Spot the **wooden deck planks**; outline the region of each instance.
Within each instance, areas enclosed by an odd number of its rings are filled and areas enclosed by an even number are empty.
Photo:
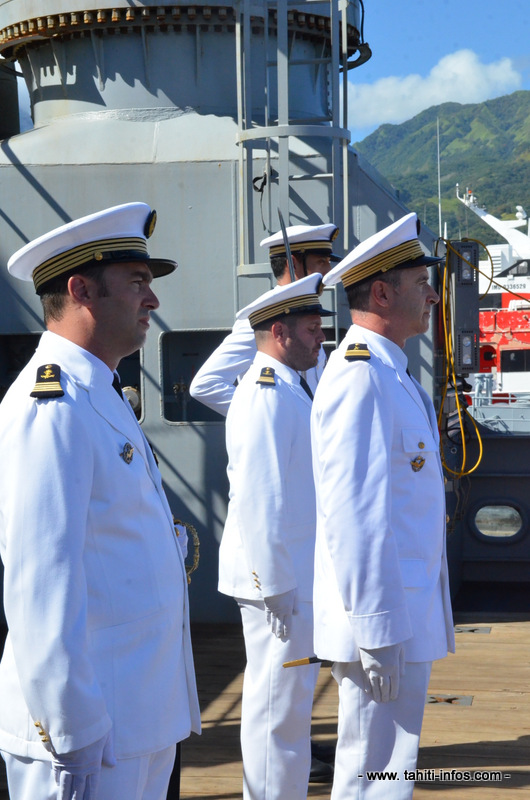
[[[457,632],[457,653],[434,665],[429,688],[430,696],[473,697],[471,706],[445,702],[431,703],[426,705],[418,766],[426,780],[417,782],[414,792],[414,800],[454,800],[493,800],[530,797],[530,618],[476,614],[457,618],[458,626],[492,629],[488,632]],[[202,737],[193,737],[184,745],[181,797],[196,800],[240,800],[242,776],[239,747],[239,718],[244,652],[238,627],[211,629],[197,627],[194,632],[195,652],[204,728]],[[314,739],[326,742],[334,741],[337,719],[337,690],[329,669],[321,669],[315,696],[312,731]],[[501,771],[501,782],[439,780],[440,770],[451,771]],[[309,786],[308,797],[318,800],[330,800],[330,785],[322,784]],[[219,659],[215,652],[223,653],[223,669],[228,670],[225,678],[214,678],[215,687],[226,686],[221,696],[212,691],[211,677],[219,668]]]
[[[413,800],[516,800],[530,797],[530,616],[502,616],[476,614],[457,617],[457,624],[479,628],[491,627],[490,633],[457,633],[457,654],[434,664],[428,693],[435,696],[473,696],[472,705],[460,705],[443,702],[426,704],[418,766],[425,778],[437,778],[417,782]],[[239,743],[240,702],[245,653],[239,626],[195,626],[193,632],[195,659],[203,722],[202,737],[193,736],[182,745],[181,800],[240,800],[242,777]],[[334,740],[337,720],[337,690],[329,669],[322,668],[316,688],[312,732],[316,740],[330,742]],[[440,771],[501,771],[502,782],[439,781]],[[312,784],[307,795],[312,800],[330,800],[330,784]],[[0,800],[8,800],[3,773],[0,769]]]

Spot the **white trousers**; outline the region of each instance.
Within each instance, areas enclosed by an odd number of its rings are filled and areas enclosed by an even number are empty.
[[[299,603],[298,613],[293,616],[288,640],[284,641],[275,637],[267,625],[264,603],[239,600],[247,659],[243,687],[241,723],[241,742],[243,766],[243,800],[306,800],[311,758],[310,746],[311,716],[314,690],[318,675],[318,665],[283,668],[283,662],[313,655],[312,620],[312,603]]]
[[[413,772],[416,768],[420,735],[431,667],[431,662],[405,663],[405,673],[401,678],[398,699],[384,703],[377,703],[363,689],[361,662],[347,663],[334,663],[332,672],[339,686],[339,724],[334,777],[331,800],[411,800],[414,786],[413,780],[406,780],[404,771]],[[368,772],[387,772],[387,777],[369,777]],[[389,773],[396,773],[394,780]]]
[[[120,759],[114,768],[102,767],[97,796],[97,800],[166,800],[168,786],[175,758],[175,745],[159,752],[141,757],[128,759]],[[57,788],[50,762],[27,759],[2,752],[6,767],[10,800],[57,800]]]

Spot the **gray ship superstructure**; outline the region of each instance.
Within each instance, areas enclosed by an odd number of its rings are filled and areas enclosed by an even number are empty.
[[[258,242],[279,228],[279,208],[287,225],[333,222],[341,228],[333,249],[340,255],[407,212],[393,188],[354,151],[349,140],[347,80],[371,55],[364,37],[364,5],[361,0],[220,2],[170,3],[105,0],[92,7],[88,0],[0,0],[0,98],[3,110],[0,132],[0,386],[7,387],[28,359],[43,328],[40,303],[31,286],[12,281],[5,268],[9,256],[24,243],[71,219],[120,203],[142,199],[158,212],[158,225],[150,247],[153,256],[170,255],[180,264],[177,272],[156,282],[161,305],[153,316],[146,348],[121,363],[120,375],[159,461],[173,514],[196,528],[201,542],[201,563],[190,584],[193,621],[237,621],[237,607],[217,593],[217,553],[226,515],[227,491],[224,419],[189,397],[188,387],[195,372],[232,327],[236,311],[273,285],[266,254]],[[407,355],[414,374],[435,397],[432,337],[424,336]],[[34,128],[18,135],[14,65],[22,72],[30,97]],[[326,329],[329,349],[341,338],[350,321],[343,295],[327,289],[323,304],[338,308],[337,322]],[[426,229],[421,237],[427,251],[432,252],[433,235]],[[454,536],[449,550],[460,559],[460,540]]]

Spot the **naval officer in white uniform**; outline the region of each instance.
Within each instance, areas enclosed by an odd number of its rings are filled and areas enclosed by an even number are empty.
[[[237,320],[248,319],[255,334],[258,353],[234,394],[227,416],[226,431],[230,493],[228,512],[219,554],[219,591],[237,599],[241,611],[247,659],[243,691],[241,729],[244,782],[243,800],[306,800],[311,759],[310,744],[311,709],[318,668],[313,665],[299,670],[282,668],[284,662],[312,654],[312,592],[315,527],[315,502],[311,463],[310,430],[311,392],[299,373],[315,365],[324,336],[321,325],[322,308],[319,301],[320,275],[312,275],[267,293],[238,313]]]
[[[329,286],[341,280],[348,296],[353,324],[338,349],[332,354],[316,392],[312,413],[312,440],[317,509],[314,600],[315,650],[319,657],[334,662],[333,673],[339,685],[339,727],[332,800],[407,800],[412,797],[413,782],[405,780],[404,770],[415,770],[423,713],[432,661],[455,649],[445,546],[444,482],[439,453],[439,438],[433,403],[417,381],[408,374],[404,344],[408,338],[427,332],[432,308],[440,299],[429,283],[428,267],[440,260],[425,256],[418,238],[419,224],[416,215],[411,213],[359,245],[324,278]],[[396,771],[398,780],[367,780],[369,770]]]
[[[256,346],[253,331],[247,319],[236,319],[233,329],[197,372],[190,386],[190,396],[226,417],[237,382],[250,366],[256,353]],[[341,259],[332,252],[332,244],[340,231],[334,224],[324,224],[316,226],[300,225],[286,227],[286,234],[290,247],[296,280],[316,272],[324,276],[329,270],[332,262],[337,262]],[[277,281],[276,289],[291,282],[283,236],[281,231],[260,241],[261,246],[268,249],[273,274]],[[317,364],[306,371],[305,378],[313,393],[326,363],[326,353],[321,347]]]
[[[73,221],[29,243],[10,258],[7,268],[14,277],[33,282],[43,304],[46,328],[34,355],[9,390],[0,407],[0,550],[5,569],[5,609],[9,631],[0,667],[0,749],[5,760],[11,800],[165,800],[177,742],[201,730],[189,630],[187,584],[184,560],[154,457],[128,402],[122,398],[116,369],[121,358],[139,349],[146,339],[150,315],[159,305],[151,286],[151,279],[174,271],[175,261],[149,258],[146,239],[153,231],[155,214],[143,203],[128,203]]]

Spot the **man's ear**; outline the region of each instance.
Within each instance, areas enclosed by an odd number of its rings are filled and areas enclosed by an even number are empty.
[[[278,320],[272,324],[271,329],[271,333],[273,340],[277,343],[284,342],[288,332],[287,326],[283,323]]]
[[[291,253],[295,275],[295,280],[298,280],[304,277],[304,266],[303,262],[295,253]],[[286,267],[287,273],[289,276],[289,269],[288,264],[286,259]]]
[[[82,275],[75,274],[69,278],[67,286],[68,292],[72,299],[76,302],[82,305],[86,305],[90,303],[95,289],[94,283],[86,277]]]
[[[375,280],[372,285],[371,290],[371,295],[377,306],[381,307],[388,308],[390,301],[390,294],[393,287],[388,283],[381,280]]]

